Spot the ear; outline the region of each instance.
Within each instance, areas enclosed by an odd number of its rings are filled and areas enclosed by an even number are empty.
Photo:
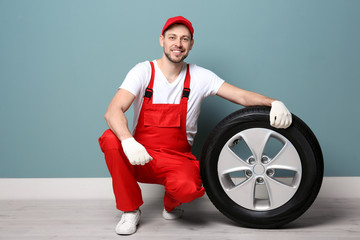
[[[164,42],[164,36],[161,34],[159,38],[160,46],[163,47],[164,47],[163,40]]]
[[[190,45],[190,51],[192,48],[194,43],[194,39],[192,39]]]

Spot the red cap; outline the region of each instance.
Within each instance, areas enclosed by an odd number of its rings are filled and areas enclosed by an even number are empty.
[[[192,36],[194,31],[194,30],[192,26],[192,23],[187,19],[181,16],[175,16],[177,17],[169,18],[167,21],[164,26],[162,30],[162,34],[164,33],[166,29],[167,29],[172,25],[177,23],[182,24],[184,24],[189,30]]]

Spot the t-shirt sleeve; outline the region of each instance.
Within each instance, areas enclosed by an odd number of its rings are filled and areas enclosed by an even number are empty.
[[[216,75],[215,73],[211,72],[211,77],[208,79],[212,79],[210,81],[210,87],[208,92],[208,96],[212,96],[216,95],[221,86],[225,81]]]
[[[221,86],[225,81],[218,76],[216,74],[209,70],[195,65],[194,68],[194,75],[195,73],[200,82],[200,86],[203,92],[203,96],[206,97],[216,95],[218,91]]]
[[[143,92],[147,83],[147,79],[149,79],[148,75],[150,74],[149,71],[150,66],[149,62],[141,62],[143,63],[139,63],[136,65],[129,71],[124,80],[119,88],[124,89],[136,96],[139,96],[141,92]],[[149,67],[146,66],[149,65]]]

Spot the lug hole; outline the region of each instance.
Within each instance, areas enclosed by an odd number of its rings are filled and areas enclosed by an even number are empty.
[[[269,158],[267,156],[263,156],[261,159],[261,161],[263,164],[267,164],[269,162]]]
[[[266,173],[269,177],[273,177],[275,173],[275,170],[273,169],[268,169],[266,172]]]
[[[248,160],[248,163],[252,165],[255,163],[255,158],[254,157],[250,157]]]
[[[246,169],[245,174],[247,177],[251,177],[252,175],[252,171],[248,170],[247,171]]]
[[[258,177],[256,180],[257,183],[260,184],[264,183],[264,179],[262,177]]]

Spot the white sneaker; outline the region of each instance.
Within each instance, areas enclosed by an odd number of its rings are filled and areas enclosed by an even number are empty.
[[[184,210],[179,208],[177,208],[173,209],[171,212],[167,212],[164,208],[163,213],[163,218],[167,220],[174,220],[182,217],[184,212]]]
[[[116,233],[120,235],[128,235],[132,234],[136,232],[137,226],[139,223],[141,212],[140,210],[134,210],[136,211],[128,212],[124,212],[122,215],[121,219],[117,225],[115,229]]]

